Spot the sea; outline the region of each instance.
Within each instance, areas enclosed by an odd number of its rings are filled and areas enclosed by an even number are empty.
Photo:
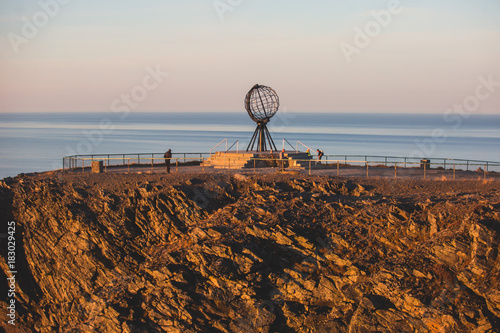
[[[24,173],[40,172],[62,168],[63,157],[71,155],[161,153],[171,148],[174,154],[185,153],[207,153],[226,138],[229,146],[236,142],[240,150],[246,150],[256,126],[245,111],[231,112],[164,113],[158,112],[114,113],[110,112],[90,113],[0,113],[0,179]],[[386,114],[364,113],[342,113],[280,112],[269,122],[268,127],[278,149],[285,148],[290,150],[297,147],[304,152],[309,147],[314,153],[318,148],[328,155],[349,155],[392,156],[435,159],[440,158],[491,161],[500,162],[500,114],[491,115],[481,114],[418,114],[396,113]],[[225,142],[214,150],[225,150]]]

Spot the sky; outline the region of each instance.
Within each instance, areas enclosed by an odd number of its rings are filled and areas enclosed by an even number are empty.
[[[306,112],[403,112],[421,113],[468,112],[500,114],[500,1],[496,0],[358,0],[354,1],[308,0],[147,0],[139,1],[117,0],[42,0],[38,1],[2,0],[0,4],[0,112],[104,112],[125,110],[138,111],[242,111],[245,94],[256,83],[272,87],[279,94],[282,110]]]

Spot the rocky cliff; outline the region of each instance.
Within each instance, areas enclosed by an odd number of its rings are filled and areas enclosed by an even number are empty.
[[[475,181],[465,182],[360,179],[350,180],[336,178],[276,175],[259,176],[227,175],[55,175],[22,176],[0,184],[2,234],[8,221],[16,221],[17,308],[17,329],[21,331],[56,332],[497,332],[500,325],[499,255],[500,229],[500,183]],[[9,269],[3,259],[2,264],[1,294],[7,295],[6,275]],[[6,257],[7,243],[4,236],[1,240],[1,254]],[[2,321],[6,316],[6,303],[2,301]],[[4,321],[3,326],[6,331],[13,328]]]

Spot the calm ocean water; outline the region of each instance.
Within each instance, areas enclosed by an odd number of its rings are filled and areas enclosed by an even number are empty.
[[[169,148],[176,152],[207,152],[223,139],[228,138],[231,143],[240,139],[240,149],[246,148],[255,128],[254,124],[245,112],[229,113],[131,113],[126,116],[114,113],[46,113],[24,114],[0,114],[0,179],[22,173],[51,170],[62,167],[62,158],[67,155],[80,154],[162,152]],[[268,124],[276,145],[281,148],[284,137],[295,146],[298,140],[315,150],[319,148],[327,154],[386,155],[408,157],[449,158],[500,161],[500,115],[471,115],[467,118],[456,115],[446,117],[442,115],[390,114],[286,113],[281,112]]]

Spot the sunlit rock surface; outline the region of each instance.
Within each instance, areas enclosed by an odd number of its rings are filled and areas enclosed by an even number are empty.
[[[475,181],[459,182],[360,179],[275,175],[107,175],[56,175],[19,176],[0,185],[2,234],[6,232],[7,221],[17,221],[17,327],[20,331],[59,332],[497,332],[500,325],[499,255],[500,209],[500,183]],[[1,294],[7,295],[6,260],[2,260]],[[2,257],[6,255],[7,241],[1,237]],[[2,299],[2,318],[6,318],[6,302]],[[3,321],[4,330],[12,329]]]

